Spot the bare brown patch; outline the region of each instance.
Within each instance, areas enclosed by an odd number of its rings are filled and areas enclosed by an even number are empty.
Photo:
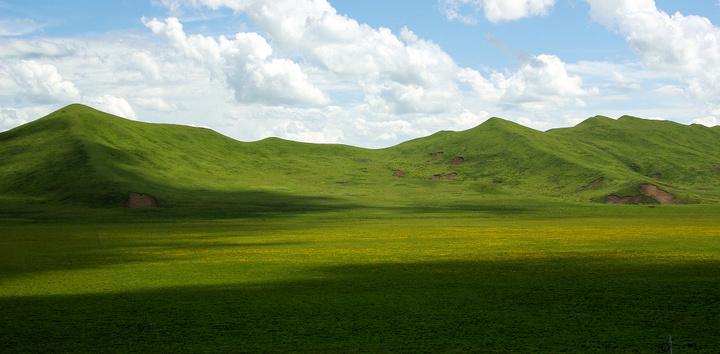
[[[152,195],[142,193],[130,192],[125,203],[125,207],[135,209],[158,208],[158,203],[156,199]]]
[[[431,159],[433,161],[439,160],[444,154],[443,150],[438,152],[430,153]]]
[[[611,195],[607,197],[606,202],[610,204],[636,204],[641,202],[643,198],[643,196],[642,195],[632,196],[621,196]]]
[[[462,165],[465,161],[465,158],[461,156],[457,156],[455,157],[454,157],[451,163],[451,165],[456,166]]]
[[[401,170],[394,170],[393,172],[393,176],[396,177],[405,177],[407,173],[405,171]]]
[[[661,204],[674,204],[675,202],[674,196],[671,194],[658,188],[657,186],[653,185],[645,184],[647,185],[641,185],[640,190],[641,194],[653,198]]]
[[[452,180],[456,179],[459,175],[459,174],[455,172],[451,172],[451,173],[440,174],[436,174],[431,177],[431,179],[435,181],[440,180]]]
[[[606,202],[610,204],[639,204],[646,197],[651,198],[661,204],[674,204],[675,200],[673,195],[658,188],[657,186],[648,184],[640,185],[640,194],[631,196],[621,196],[611,195],[607,197]]]

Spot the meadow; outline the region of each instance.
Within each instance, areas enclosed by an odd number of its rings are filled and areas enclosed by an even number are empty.
[[[0,352],[237,352],[270,351],[353,352],[467,352],[471,351],[530,352],[661,352],[669,336],[673,337],[675,352],[719,352],[720,343],[720,207],[704,205],[668,206],[623,206],[488,200],[469,205],[426,208],[403,206],[292,209],[279,212],[240,213],[173,209],[140,210],[38,207],[0,204],[0,318]]]
[[[675,350],[720,353],[720,129],[627,117],[616,120],[598,116],[570,128],[540,132],[496,117],[462,133],[445,131],[383,149],[300,143],[273,138],[242,143],[207,129],[129,121],[80,105],[71,105],[0,135],[0,352],[470,352],[659,352],[672,335]],[[138,193],[155,202],[136,210],[129,200]],[[649,185],[671,196],[669,200],[642,193]],[[638,205],[607,205],[612,197],[633,199]]]

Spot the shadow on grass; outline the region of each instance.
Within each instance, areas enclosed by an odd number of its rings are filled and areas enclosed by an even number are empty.
[[[45,224],[104,224],[130,222],[134,223],[183,222],[281,217],[283,218],[313,214],[319,216],[326,214],[330,216],[340,213],[345,217],[351,216],[362,217],[379,217],[385,215],[396,217],[437,214],[449,216],[453,214],[464,217],[468,215],[499,217],[505,216],[512,217],[537,213],[545,210],[539,205],[522,206],[519,201],[512,204],[482,200],[475,203],[464,203],[428,204],[416,202],[392,206],[362,204],[336,198],[316,196],[303,196],[256,191],[252,192],[243,192],[223,193],[225,198],[231,196],[237,200],[233,203],[221,202],[212,202],[212,196],[206,196],[208,202],[191,205],[178,205],[153,209],[132,210],[120,207],[89,208],[84,206],[49,202],[23,202],[19,199],[7,200],[0,208],[0,223],[11,224],[34,223],[39,222]]]
[[[277,184],[292,187],[293,178],[266,181],[262,171],[272,171],[272,166],[255,167],[230,160],[218,160],[216,164],[200,166],[189,172],[194,176],[185,176],[176,171],[167,171],[157,168],[154,156],[122,149],[99,143],[86,141],[73,156],[77,161],[69,165],[52,160],[37,169],[48,173],[29,172],[14,179],[15,184],[5,189],[18,194],[13,198],[3,199],[0,205],[0,221],[37,221],[59,223],[88,223],[130,220],[137,222],[181,219],[186,220],[210,220],[248,218],[277,215],[288,216],[322,212],[350,211],[361,209],[406,213],[449,213],[458,211],[499,215],[521,214],[535,210],[541,203],[531,206],[520,203],[503,204],[486,201],[442,201],[441,197],[415,202],[418,196],[408,196],[407,201],[400,198],[392,206],[382,205],[372,196],[356,199],[332,195],[332,190],[320,188],[329,181],[318,170],[316,185],[307,185],[308,190],[298,193],[248,188],[240,190],[243,179],[262,182],[267,185]],[[147,193],[155,197],[161,207],[156,210],[126,210],[123,206],[129,192]],[[175,164],[192,164],[192,161],[176,161]],[[34,202],[28,196],[38,197]],[[227,171],[236,171],[236,176]]]
[[[200,252],[215,250],[233,251],[239,249],[255,249],[269,247],[289,247],[303,245],[309,243],[304,241],[243,242],[241,236],[236,242],[218,241],[216,236],[206,236],[182,238],[176,237],[164,240],[157,238],[150,240],[143,238],[123,238],[119,240],[103,240],[99,237],[96,242],[88,241],[88,238],[70,239],[64,244],[33,241],[20,242],[17,238],[10,240],[0,240],[0,287],[4,281],[35,273],[59,271],[68,271],[110,267],[116,265],[133,264],[147,262],[175,261],[181,259],[173,251],[193,251],[187,257]]]
[[[362,265],[323,268],[314,280],[243,285],[191,286],[126,293],[64,296],[43,296],[0,299],[0,351],[9,352],[136,352],[239,352],[243,351],[384,352],[466,352],[470,351],[575,352],[658,352],[669,335],[673,336],[676,352],[700,351],[717,353],[720,349],[720,291],[720,262],[659,264],[638,262],[626,258],[569,256],[565,257],[492,261]]]
[[[237,191],[233,192],[199,191],[194,192],[185,190],[183,194],[189,199],[193,199],[193,192],[202,195],[202,200],[190,204],[176,203],[169,206],[161,204],[159,209],[128,209],[121,206],[88,207],[80,204],[51,201],[35,201],[27,200],[22,197],[6,198],[0,206],[0,221],[7,223],[40,222],[45,223],[78,224],[87,224],[131,221],[136,222],[149,222],[236,219],[278,216],[284,217],[311,213],[359,209],[361,205],[346,202],[338,198],[296,195],[262,191]]]

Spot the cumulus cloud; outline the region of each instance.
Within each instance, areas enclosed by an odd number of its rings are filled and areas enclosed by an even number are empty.
[[[301,121],[283,121],[281,125],[273,129],[273,135],[282,136],[297,141],[315,143],[338,143],[342,141],[343,137],[343,133],[341,129],[336,128],[325,125],[316,129],[307,127],[305,123]]]
[[[92,97],[84,99],[84,103],[97,109],[111,114],[130,119],[136,119],[137,117],[135,111],[126,99],[110,95],[102,95],[100,96]]]
[[[530,109],[550,108],[547,105],[582,104],[581,98],[593,92],[584,88],[581,77],[569,74],[565,64],[559,57],[552,55],[540,55],[526,59],[517,72],[508,75],[496,72],[486,78],[477,71],[472,69],[463,69],[459,74],[459,79],[470,86],[479,97],[506,105],[513,105],[518,104]]]
[[[153,57],[153,56],[146,52],[138,52],[132,54],[129,58],[129,64],[144,75],[144,77],[150,80],[161,80],[161,69],[159,64]]]
[[[222,36],[216,38],[200,35],[187,35],[178,19],[172,17],[163,21],[156,19],[143,19],[143,23],[155,33],[165,36],[175,48],[189,58],[207,66],[209,70],[226,81],[235,92],[235,98],[240,102],[277,104],[292,103],[325,104],[329,99],[311,82],[298,64],[288,59],[272,57],[273,50],[266,40],[256,33],[237,33],[233,39]]]
[[[492,114],[517,119],[525,124],[541,128],[557,126],[559,121],[606,112],[607,107],[583,107],[610,99],[596,92],[599,66],[568,63],[553,55],[529,56],[518,63],[517,68],[479,69],[461,66],[435,42],[421,38],[407,27],[397,31],[368,25],[339,13],[325,0],[162,0],[170,10],[179,13],[196,11],[190,7],[223,8],[237,12],[252,25],[234,35],[218,36],[191,33],[177,18],[144,19],[147,34],[109,34],[105,37],[0,39],[0,62],[3,67],[26,60],[54,66],[62,81],[72,84],[76,91],[73,99],[122,116],[153,121],[207,126],[239,139],[252,140],[273,135],[312,142],[338,142],[378,147],[446,129],[467,129],[479,124]],[[0,74],[0,107],[39,105],[40,99],[16,104],[15,97],[30,97],[10,75]],[[612,67],[617,74],[603,78],[625,92],[644,80],[626,66]],[[542,10],[518,3],[526,9],[492,17],[500,22],[518,16],[534,16],[550,11],[549,1]],[[5,112],[5,122],[19,122],[23,115]],[[659,109],[649,111],[648,115],[678,116]],[[56,105],[70,102],[56,94]],[[501,10],[511,2],[496,2]],[[715,114],[692,112],[693,117]],[[149,40],[145,37],[156,36],[161,40]]]
[[[185,6],[193,7],[226,8],[246,14],[272,39],[272,44],[281,52],[291,56],[303,58],[306,67],[316,68],[320,76],[331,76],[337,80],[353,83],[362,90],[364,97],[363,104],[377,115],[388,114],[460,114],[471,110],[464,102],[464,94],[458,85],[471,85],[474,91],[470,98],[495,103],[502,99],[528,109],[538,109],[535,103],[549,98],[555,106],[578,103],[573,98],[586,94],[579,77],[568,74],[559,58],[552,56],[538,56],[525,61],[517,73],[492,73],[488,79],[476,70],[458,66],[452,58],[434,42],[420,38],[409,29],[404,28],[397,34],[386,28],[375,28],[340,14],[325,0],[275,1],[249,0],[164,0],[163,3],[175,12]],[[494,20],[505,20],[546,13],[555,1],[490,1],[478,2]],[[201,49],[184,49],[192,57],[218,58],[214,50],[203,55],[196,53]],[[168,38],[183,38],[183,34],[177,31]],[[263,51],[268,54],[273,52],[269,46]],[[205,45],[206,50],[215,46]]]
[[[471,24],[477,23],[477,17],[479,12],[483,12],[486,19],[491,22],[496,22],[511,21],[529,17],[546,15],[555,4],[555,0],[440,0],[439,4],[442,11],[449,20],[456,20],[464,23]]]
[[[54,58],[71,55],[75,50],[77,46],[75,42],[63,39],[54,39],[34,38],[32,39],[6,39],[2,41],[2,50],[0,50],[0,58],[8,59],[12,58],[16,59],[23,58],[27,59],[41,57],[47,58],[49,57]]]
[[[162,112],[172,112],[177,110],[178,106],[174,104],[168,103],[165,99],[158,97],[141,97],[133,99],[133,103],[142,108],[153,111]]]
[[[206,6],[212,8],[227,7],[236,11],[243,11],[272,38],[272,43],[285,54],[303,57],[307,65],[322,69],[324,76],[333,75],[341,80],[352,82],[365,89],[367,101],[377,107],[401,113],[416,110],[423,112],[436,111],[435,105],[447,103],[448,93],[454,90],[454,74],[458,69],[452,58],[433,42],[420,39],[408,29],[403,29],[399,36],[386,28],[374,28],[339,13],[325,0],[231,1],[192,0],[167,0],[166,5],[172,8],[183,6]],[[267,58],[273,51],[262,37],[255,34],[254,38],[258,44],[256,57]],[[245,73],[264,76],[260,67],[252,67],[257,71]],[[189,49],[191,56],[220,57],[212,54],[199,55]],[[176,33],[173,37],[182,39],[182,34]],[[305,92],[313,92],[305,88],[297,88]],[[286,62],[289,69],[292,63]]]
[[[706,117],[698,118],[693,120],[691,123],[694,124],[698,124],[703,125],[709,127],[719,126],[720,124],[720,120],[716,117],[712,116],[708,116]]]
[[[654,0],[587,0],[591,7],[591,15],[593,19],[609,28],[622,34],[638,55],[643,64],[652,69],[673,75],[686,83],[688,91],[696,97],[720,104],[720,88],[717,84],[720,80],[720,28],[714,26],[710,20],[704,17],[691,15],[684,15],[678,12],[669,14],[657,8]]]
[[[29,122],[32,120],[49,113],[56,107],[46,106],[37,106],[35,107],[16,108],[10,107],[0,107],[0,131],[4,131]]]
[[[79,91],[73,82],[64,79],[55,66],[51,64],[43,63],[33,60],[22,60],[6,64],[0,64],[0,87],[4,87],[16,92],[25,100],[35,103],[51,103],[56,102],[71,101],[79,97]]]

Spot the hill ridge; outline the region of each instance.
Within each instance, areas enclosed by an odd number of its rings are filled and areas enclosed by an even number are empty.
[[[720,131],[712,128],[663,123],[637,118],[625,118],[621,121],[601,116],[592,117],[571,128],[561,128],[542,132],[496,116],[466,131],[444,131],[381,149],[369,149],[339,144],[316,144],[273,138],[249,142],[238,141],[210,129],[170,124],[142,123],[110,115],[86,106],[74,104],[60,109],[40,119],[0,134],[0,195],[12,195],[96,206],[118,206],[130,192],[146,193],[156,196],[164,206],[223,203],[234,204],[249,203],[247,195],[303,195],[364,203],[370,199],[393,203],[444,198],[472,201],[495,196],[554,199],[575,202],[604,201],[607,196],[637,195],[643,185],[661,186],[681,202],[720,202]]]

